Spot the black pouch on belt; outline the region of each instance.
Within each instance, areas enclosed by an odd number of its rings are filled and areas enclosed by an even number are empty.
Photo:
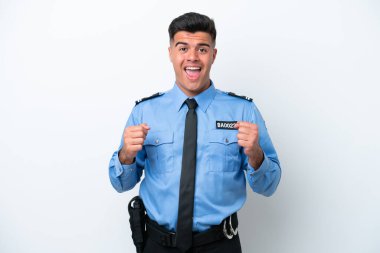
[[[132,233],[132,238],[134,243],[136,247],[136,252],[138,253],[142,253],[144,248],[146,229],[146,214],[144,205],[142,200],[139,196],[135,196],[129,203],[128,206],[128,210],[130,217],[129,222],[130,220],[130,225]]]

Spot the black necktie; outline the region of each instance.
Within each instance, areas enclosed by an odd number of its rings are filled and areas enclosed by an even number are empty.
[[[183,150],[182,165],[180,184],[178,215],[176,237],[176,245],[182,252],[186,252],[192,245],[192,231],[193,217],[194,195],[195,174],[196,166],[196,156],[197,134],[197,116],[195,109],[197,106],[195,99],[187,99],[185,102],[189,109],[186,115]]]

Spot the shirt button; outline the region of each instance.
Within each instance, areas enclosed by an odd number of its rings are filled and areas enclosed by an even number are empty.
[[[229,141],[227,137],[225,140],[226,143],[229,143]]]
[[[159,143],[159,139],[156,139],[155,142],[155,144],[158,144]]]

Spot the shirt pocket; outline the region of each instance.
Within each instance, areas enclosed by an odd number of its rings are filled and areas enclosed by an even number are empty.
[[[149,167],[152,172],[163,173],[171,172],[173,169],[173,143],[174,135],[172,131],[149,131],[146,137],[144,144],[145,149],[147,154],[147,158],[150,166]]]
[[[239,150],[240,148],[238,144],[237,134],[237,130],[221,130],[211,130],[208,135],[208,148],[207,146],[208,163],[207,167],[209,171],[220,171],[229,172],[239,170],[241,165],[240,160],[241,154],[240,156]]]

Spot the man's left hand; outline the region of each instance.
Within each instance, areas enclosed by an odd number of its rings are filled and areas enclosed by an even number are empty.
[[[257,125],[249,122],[240,121],[235,124],[235,128],[239,131],[237,135],[239,145],[244,148],[244,153],[247,155],[249,164],[256,170],[260,167],[264,159],[264,155],[262,150],[259,144],[259,131]]]

